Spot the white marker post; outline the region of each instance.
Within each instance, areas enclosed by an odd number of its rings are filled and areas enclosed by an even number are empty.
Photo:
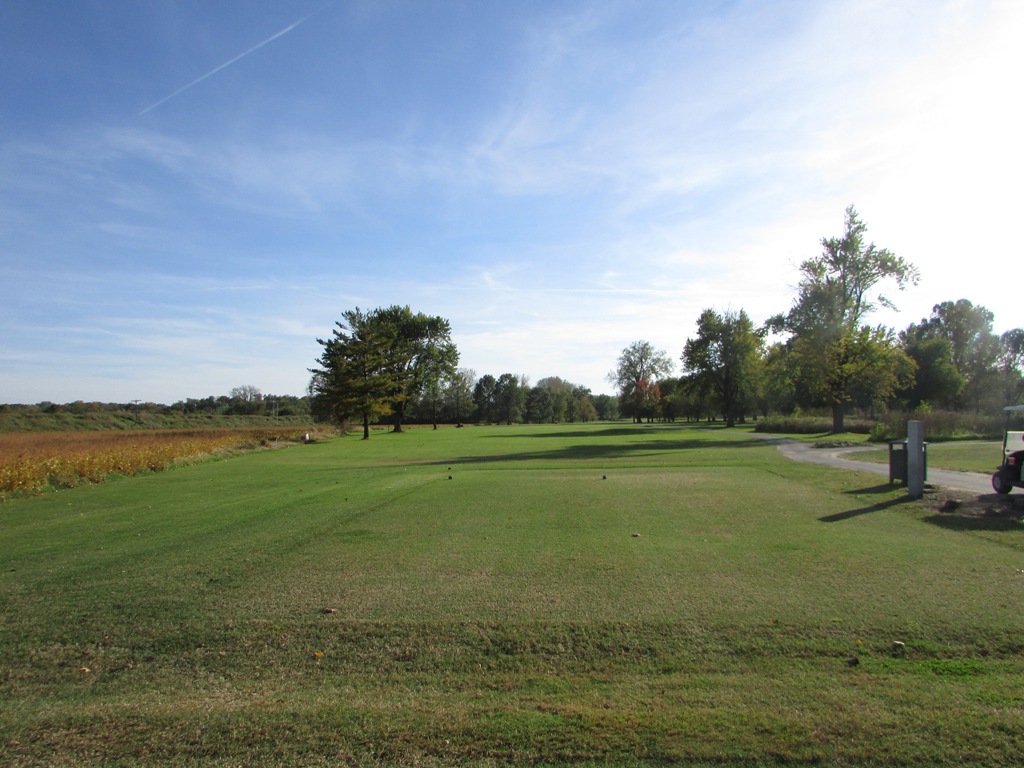
[[[918,499],[922,498],[924,490],[924,476],[925,472],[924,457],[923,425],[921,421],[907,421],[907,485],[909,498]]]

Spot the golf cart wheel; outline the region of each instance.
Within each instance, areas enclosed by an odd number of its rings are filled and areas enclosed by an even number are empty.
[[[997,494],[1004,495],[1009,494],[1011,491],[1013,486],[1006,480],[1002,472],[995,472],[992,477],[992,487]]]

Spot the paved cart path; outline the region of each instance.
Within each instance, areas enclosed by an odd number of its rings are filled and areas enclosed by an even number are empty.
[[[862,472],[878,474],[888,478],[888,463],[877,463],[853,460],[850,455],[861,451],[876,450],[877,446],[863,447],[817,448],[808,443],[764,434],[763,438],[775,443],[783,454],[793,460],[815,463]],[[940,487],[984,495],[993,494],[990,474],[973,472],[944,470],[928,467],[926,484]]]

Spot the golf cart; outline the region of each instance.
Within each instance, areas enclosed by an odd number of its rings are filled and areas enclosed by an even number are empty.
[[[1006,423],[1004,429],[1002,448],[1002,462],[992,477],[992,486],[997,494],[1009,494],[1013,487],[1024,488],[1024,480],[1022,480],[1022,464],[1024,464],[1024,431],[1010,431],[1011,421],[1015,415],[1024,414],[1024,405],[1004,407],[1006,415]]]

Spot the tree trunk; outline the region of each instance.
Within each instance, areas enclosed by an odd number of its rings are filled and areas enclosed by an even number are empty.
[[[396,433],[403,433],[403,428],[402,423],[404,416],[405,400],[399,400],[394,407],[394,426],[393,431]]]
[[[845,431],[844,420],[844,409],[843,404],[836,404],[832,406],[832,431],[834,435]]]
[[[363,440],[368,440],[370,436],[369,419],[369,413],[364,411],[363,416]]]

